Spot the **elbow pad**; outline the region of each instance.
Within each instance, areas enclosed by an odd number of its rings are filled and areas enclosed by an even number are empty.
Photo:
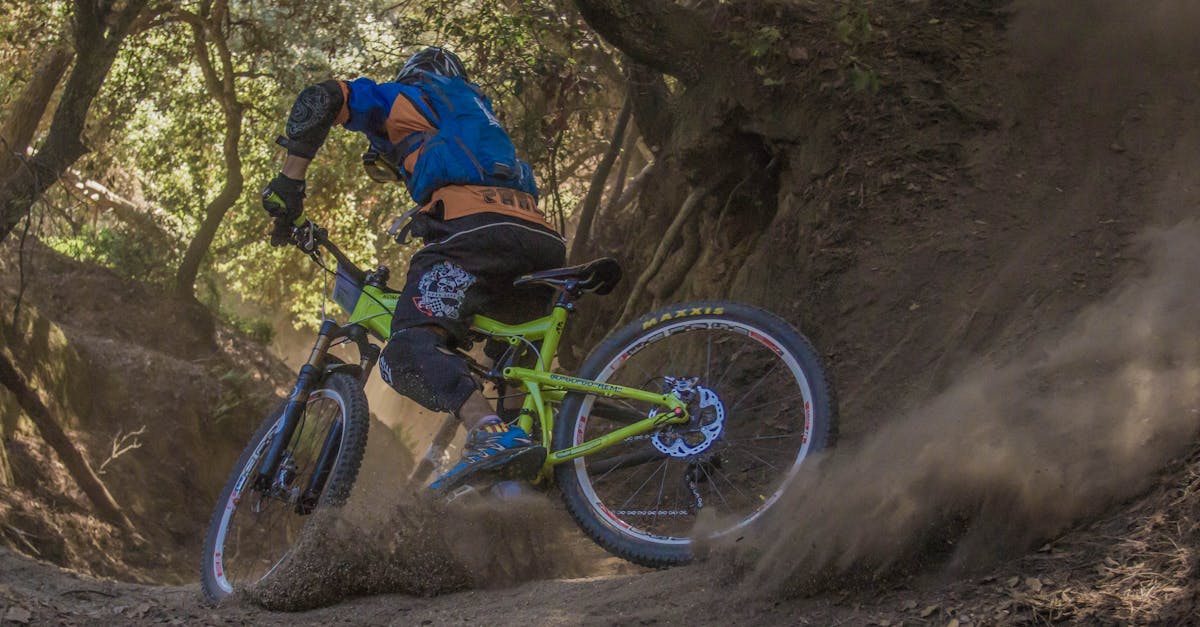
[[[280,141],[288,150],[289,154],[312,159],[325,140],[345,101],[340,84],[333,79],[306,88],[298,95],[293,105],[286,127],[286,141]]]

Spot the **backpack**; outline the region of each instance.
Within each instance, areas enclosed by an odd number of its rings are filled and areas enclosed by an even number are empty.
[[[436,131],[412,134],[400,142],[395,153],[400,163],[415,150],[422,151],[411,175],[400,168],[413,200],[422,205],[429,203],[434,190],[447,185],[480,185],[510,188],[530,194],[537,200],[538,191],[530,165],[517,158],[514,145],[496,117],[489,100],[477,86],[458,77],[446,77],[426,72],[417,86],[423,95],[415,104],[435,127]]]

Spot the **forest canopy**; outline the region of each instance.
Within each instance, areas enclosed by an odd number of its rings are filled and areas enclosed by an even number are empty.
[[[0,111],[4,111],[0,173],[0,240],[35,238],[57,250],[202,303],[228,320],[264,331],[285,312],[293,324],[311,323],[322,302],[318,270],[291,250],[270,248],[258,194],[279,169],[284,151],[274,143],[296,94],[306,86],[333,78],[390,80],[408,55],[428,45],[446,46],[462,57],[538,178],[542,208],[570,239],[570,262],[604,254],[619,256],[630,279],[588,313],[605,325],[583,325],[597,333],[645,308],[689,298],[732,296],[770,306],[787,302],[770,277],[823,271],[806,260],[846,234],[832,214],[860,215],[866,192],[890,190],[870,155],[838,153],[838,144],[878,142],[878,127],[866,121],[904,106],[912,89],[928,89],[926,65],[961,55],[968,32],[943,33],[944,17],[959,10],[970,21],[981,11],[922,1],[897,9],[868,0],[841,0],[837,3],[712,0],[418,0],[310,3],[293,0],[49,0],[0,5]],[[385,263],[400,271],[414,248],[395,245],[384,230],[412,205],[403,188],[376,184],[362,173],[363,137],[335,130],[308,174],[306,209],[363,266]],[[904,31],[927,46],[901,55],[889,36]],[[979,119],[963,111],[962,125],[975,127]],[[924,113],[905,122],[919,127]],[[784,264],[786,249],[797,264]]]
[[[280,310],[293,312],[295,322],[313,320],[321,292],[312,288],[318,270],[291,251],[269,247],[267,219],[257,200],[263,186],[278,170],[284,151],[274,143],[293,100],[303,86],[331,78],[390,80],[408,55],[429,44],[455,49],[490,96],[523,157],[532,163],[546,192],[543,207],[563,218],[575,210],[622,104],[621,73],[613,53],[566,3],[483,0],[468,2],[305,2],[284,0],[75,3],[52,1],[0,4],[0,111],[4,111],[4,154],[15,167],[30,169],[65,98],[71,98],[71,72],[95,58],[86,38],[110,42],[112,61],[83,117],[80,157],[62,169],[61,184],[49,187],[20,224],[7,227],[19,239],[32,234],[59,251],[196,298],[230,318],[265,316]],[[360,157],[365,143],[361,136],[335,130],[310,174],[306,213],[335,233],[340,244],[364,264],[401,262],[412,250],[392,244],[384,230],[412,204],[400,186],[379,185],[362,175]]]

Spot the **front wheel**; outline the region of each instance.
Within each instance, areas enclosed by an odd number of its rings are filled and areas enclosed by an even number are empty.
[[[204,595],[213,603],[266,580],[289,558],[316,507],[340,507],[349,496],[363,458],[369,424],[368,403],[359,381],[347,374],[332,374],[313,392],[283,455],[271,486],[267,489],[255,488],[255,480],[269,449],[281,430],[283,402],[262,423],[239,458],[220,495],[206,535],[202,557],[201,580]]]
[[[556,478],[569,511],[588,535],[612,553],[644,566],[661,567],[688,563],[693,557],[693,540],[725,536],[751,524],[778,500],[805,460],[833,443],[836,426],[835,408],[820,358],[808,340],[790,324],[765,310],[741,304],[712,301],[681,304],[649,314],[615,332],[596,347],[580,369],[580,377],[613,384],[675,394],[687,403],[691,421],[627,439],[602,451],[556,466]],[[565,398],[554,428],[554,450],[575,446],[652,415],[656,408],[648,403],[573,393]],[[703,511],[710,520],[699,526],[695,524]]]

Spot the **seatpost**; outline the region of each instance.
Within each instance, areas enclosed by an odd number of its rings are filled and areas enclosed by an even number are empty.
[[[582,292],[579,286],[579,281],[575,279],[568,279],[562,283],[554,307],[561,308],[572,313],[575,309],[574,300],[581,296]]]
[[[541,347],[542,365],[548,371],[554,358],[564,331],[567,317],[569,313],[574,311],[575,307],[573,299],[581,295],[578,286],[578,281],[568,280],[563,283],[551,315],[553,319],[553,325],[543,338]]]

